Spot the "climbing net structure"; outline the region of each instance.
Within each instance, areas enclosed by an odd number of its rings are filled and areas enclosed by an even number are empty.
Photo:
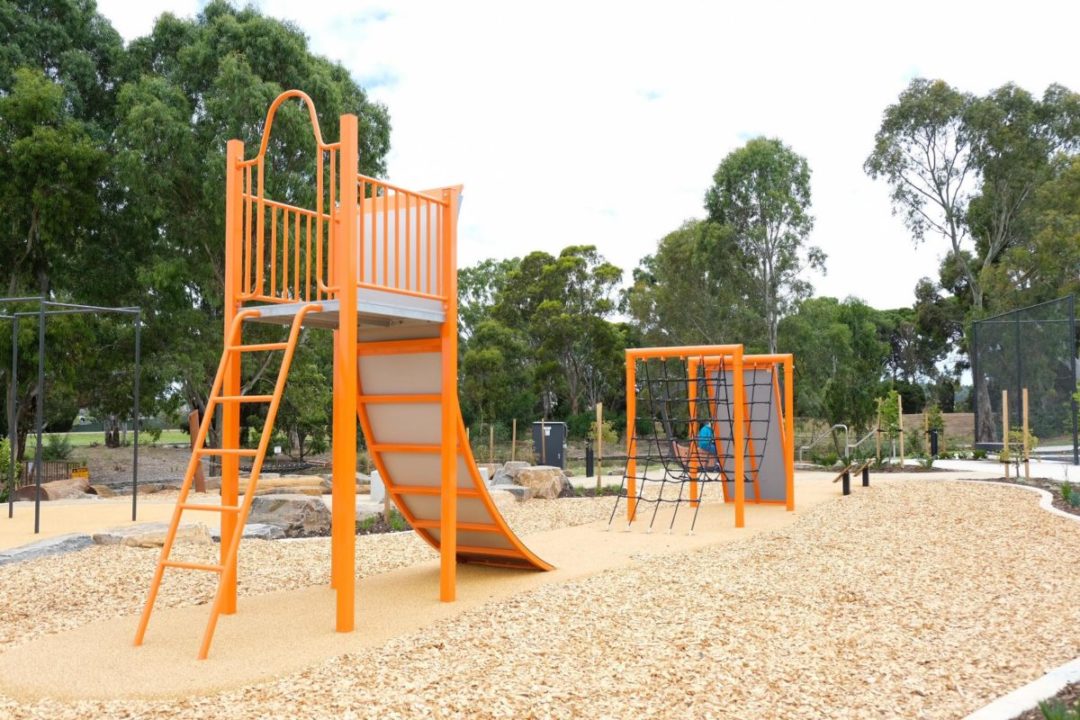
[[[673,530],[680,507],[687,502],[693,511],[689,529],[693,532],[707,486],[718,486],[721,500],[734,503],[736,527],[745,526],[745,502],[783,504],[794,510],[793,474],[792,355],[744,355],[741,345],[627,349],[627,458],[622,485],[608,525],[613,522],[624,499],[628,525],[647,517],[650,532],[664,507],[671,508],[668,530]],[[642,504],[650,507],[643,513],[638,513]]]

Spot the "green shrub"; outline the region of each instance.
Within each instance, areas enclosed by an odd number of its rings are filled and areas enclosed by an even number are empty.
[[[1061,493],[1063,500],[1072,507],[1080,507],[1080,490],[1070,482],[1067,481],[1062,484]]]
[[[51,434],[46,436],[46,441],[42,450],[42,459],[45,461],[65,461],[70,459],[73,452],[73,448],[66,434]]]
[[[918,460],[922,467],[928,470],[932,470],[935,459],[933,456],[926,454],[918,456]]]
[[[987,458],[987,451],[980,449],[975,449],[972,453],[972,459],[977,460],[983,460]]]
[[[1039,708],[1045,720],[1080,720],[1080,702],[1076,703],[1071,709],[1059,700],[1054,699],[1049,701],[1039,702]]]

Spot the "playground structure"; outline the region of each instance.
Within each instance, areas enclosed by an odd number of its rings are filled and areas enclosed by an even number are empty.
[[[336,591],[336,630],[350,633],[354,627],[357,424],[392,501],[417,533],[440,553],[439,598],[454,601],[458,561],[539,570],[551,569],[512,533],[491,500],[467,442],[457,398],[457,298],[456,231],[461,186],[414,192],[359,173],[358,117],[341,115],[339,143],[324,142],[312,98],[294,89],[279,95],[268,109],[258,154],[245,160],[243,142],[233,139],[227,144],[226,187],[225,346],[135,637],[136,646],[143,643],[165,569],[207,571],[220,577],[197,657],[206,659],[219,615],[235,613],[239,545],[302,326],[334,331],[331,587]],[[266,196],[267,149],[277,108],[291,98],[299,99],[309,114],[316,146],[309,208],[276,200]],[[198,564],[169,559],[182,514],[188,511],[221,513],[220,563]],[[270,352],[284,352],[272,395],[241,395],[241,355]],[[213,454],[222,457],[221,505],[187,502],[199,459]],[[257,448],[240,448],[240,405],[266,404],[265,425]],[[251,321],[289,326],[288,336],[283,342],[243,344],[243,328]],[[215,409],[222,408],[222,447],[204,447]],[[251,457],[252,467],[240,502],[239,458]]]
[[[719,483],[724,502],[734,502],[736,528],[744,527],[748,485],[752,504],[784,504],[787,510],[794,511],[794,463],[793,356],[789,354],[745,355],[741,345],[628,349],[626,353],[627,433],[627,460],[622,486],[608,523],[614,520],[621,499],[625,499],[628,527],[636,520],[639,503],[654,504],[649,524],[650,531],[663,504],[674,506],[668,530],[673,528],[679,507],[687,501],[694,510],[690,532],[696,524],[704,484]],[[676,497],[664,496],[669,483],[678,487]],[[644,491],[649,487],[656,489],[655,496]]]

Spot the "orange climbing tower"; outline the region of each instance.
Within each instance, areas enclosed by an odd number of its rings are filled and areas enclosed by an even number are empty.
[[[354,630],[357,425],[393,502],[412,526],[441,555],[439,599],[454,601],[458,561],[520,568],[551,569],[514,535],[494,505],[478,471],[466,436],[457,398],[457,295],[456,230],[461,186],[414,192],[359,173],[358,120],[355,115],[340,116],[340,142],[324,142],[312,100],[299,90],[282,93],[269,108],[258,153],[248,160],[241,140],[228,141],[226,159],[225,347],[135,638],[136,646],[144,642],[156,595],[167,569],[204,571],[218,574],[218,586],[198,656],[206,659],[219,616],[235,613],[239,547],[302,326],[334,331],[332,524],[330,584],[336,592],[336,629],[342,633]],[[309,112],[316,147],[313,206],[301,207],[268,197],[264,190],[268,167],[266,153],[276,112],[283,103],[295,97]],[[219,564],[188,563],[170,560],[175,534],[184,512],[221,513],[221,543]],[[241,355],[282,351],[283,357],[272,395],[241,395]],[[221,505],[188,503],[192,480],[202,456],[222,457]],[[240,448],[240,405],[267,404],[265,423],[258,448]],[[283,342],[243,344],[243,327],[253,322],[290,326]],[[222,407],[222,440],[220,448],[204,447],[216,407]],[[240,458],[249,457],[252,465],[240,500]]]

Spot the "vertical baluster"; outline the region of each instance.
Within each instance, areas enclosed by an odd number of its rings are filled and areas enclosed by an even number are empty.
[[[257,211],[258,209],[256,240],[255,285],[255,294],[261,296],[264,284],[265,236],[265,218],[266,212],[264,186],[264,159],[260,158],[258,162],[258,198]]]
[[[294,236],[294,276],[292,292],[292,297],[297,300],[301,299],[300,282],[300,250],[301,246],[300,217],[300,213],[295,213]]]
[[[382,199],[383,232],[382,239],[383,269],[382,278],[379,284],[384,287],[389,287],[389,255],[388,250],[389,246],[388,237],[389,188],[384,188]]]
[[[290,215],[294,215],[295,212],[291,213],[287,208],[282,208],[282,266],[281,289],[281,298],[288,298],[289,260],[289,245]]]
[[[401,290],[401,267],[402,261],[400,243],[400,192],[395,190],[394,195],[395,227],[395,240],[394,245],[395,251],[394,255],[395,261],[395,276],[394,287]]]
[[[427,293],[432,294],[432,254],[433,236],[432,225],[431,202],[425,199],[426,215],[426,268],[427,274],[426,283]]]
[[[312,216],[308,215],[306,221],[306,241],[305,264],[305,273],[304,300],[310,303],[311,297],[312,271],[311,257],[312,253]],[[316,219],[316,225],[319,220]]]
[[[378,245],[379,229],[376,223],[378,216],[376,212],[378,208],[379,192],[379,187],[374,183],[368,187],[372,188],[372,278],[369,282],[374,285],[378,283],[379,265]]]
[[[418,293],[422,290],[421,279],[421,268],[422,264],[421,257],[421,239],[422,235],[421,212],[421,201],[419,196],[416,196],[416,211],[415,215],[416,219],[415,225],[416,243],[416,250],[414,258],[416,266],[416,278],[415,289]]]
[[[253,250],[254,234],[252,224],[253,194],[251,165],[245,167],[245,186],[246,200],[244,204],[245,215],[244,220],[242,266],[243,264],[243,294],[251,293],[252,288],[251,283],[252,279],[251,266],[253,259]]]
[[[359,232],[358,239],[359,246],[357,255],[358,257],[358,266],[357,277],[360,282],[365,282],[365,267],[366,227],[363,219],[365,210],[364,201],[368,186],[367,182],[361,179],[358,184],[358,199],[360,206]]]
[[[411,214],[409,208],[410,196],[406,195],[405,203],[406,207],[405,212],[405,236],[404,240],[405,252],[405,282],[407,289],[414,289],[409,287],[410,282],[411,256],[411,250],[410,239],[411,241],[410,222]]]
[[[334,278],[331,270],[334,266],[333,262],[335,238],[334,219],[337,196],[337,173],[336,169],[337,161],[336,150],[330,150],[330,182],[328,203],[327,232],[327,270],[325,283],[330,286],[334,285]]]
[[[270,206],[271,218],[271,234],[270,257],[270,271],[268,287],[268,293],[271,298],[275,294],[277,263],[277,222],[278,212],[276,206]]]

